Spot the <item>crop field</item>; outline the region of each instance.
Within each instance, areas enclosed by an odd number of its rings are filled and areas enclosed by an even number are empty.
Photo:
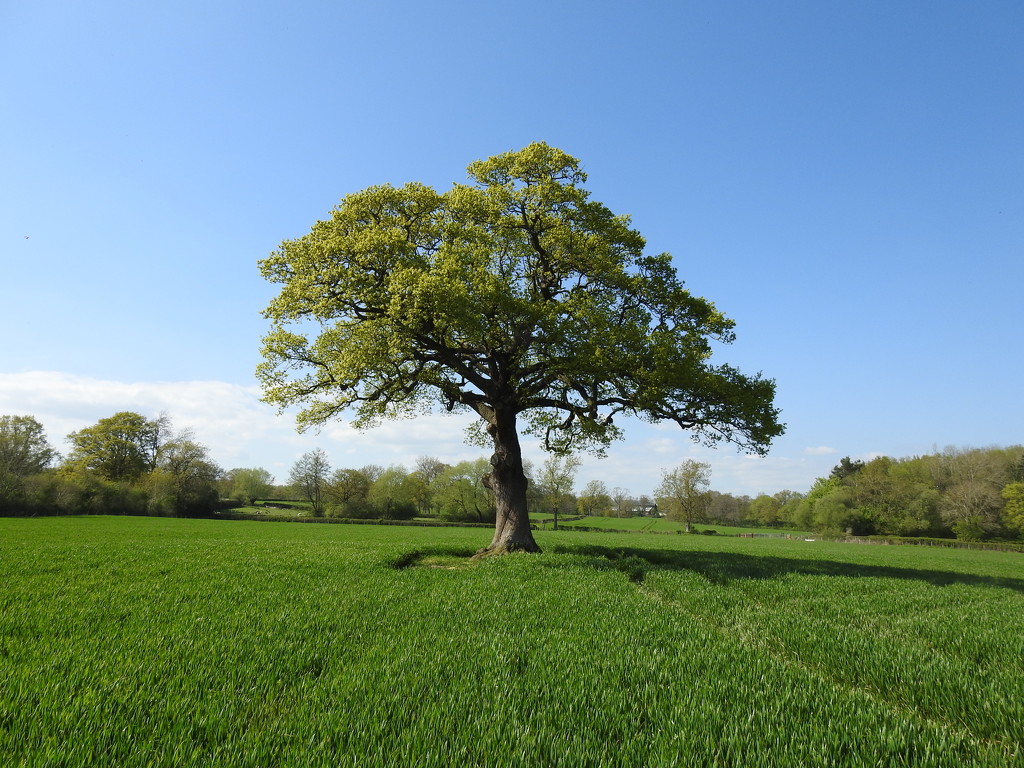
[[[902,766],[1021,766],[1024,757],[1024,554],[760,539],[541,531],[536,536],[545,553],[470,561],[467,556],[491,537],[483,530],[95,517],[0,520],[0,766]]]

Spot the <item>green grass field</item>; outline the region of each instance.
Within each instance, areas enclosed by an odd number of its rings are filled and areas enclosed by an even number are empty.
[[[761,539],[540,531],[543,555],[515,555],[472,563],[465,557],[491,537],[482,530],[100,517],[0,520],[0,766],[1024,766],[1024,558],[1021,554]]]

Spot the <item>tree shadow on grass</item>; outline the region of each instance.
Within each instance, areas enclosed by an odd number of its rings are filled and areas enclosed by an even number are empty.
[[[401,570],[426,564],[431,565],[438,565],[434,561],[443,561],[450,565],[458,561],[463,565],[467,565],[477,550],[467,547],[439,545],[419,548],[405,552],[389,560],[389,565],[396,570]]]
[[[713,583],[724,584],[740,579],[773,579],[792,574],[827,576],[892,578],[920,581],[937,586],[962,585],[1009,588],[1024,593],[1024,579],[1018,578],[988,576],[944,571],[861,564],[819,559],[800,559],[721,552],[695,551],[637,548],[616,548],[593,545],[562,546],[552,547],[549,552],[587,556],[605,561],[625,573],[633,582],[641,582],[648,571],[657,569],[694,571]]]

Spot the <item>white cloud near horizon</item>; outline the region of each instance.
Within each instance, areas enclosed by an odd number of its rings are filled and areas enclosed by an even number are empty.
[[[434,456],[450,464],[487,455],[488,450],[465,443],[465,430],[472,416],[435,413],[386,422],[371,430],[359,431],[342,419],[301,434],[296,432],[293,416],[260,402],[260,388],[219,381],[180,381],[126,382],[93,378],[55,371],[35,371],[18,373],[0,373],[0,414],[31,415],[41,422],[53,447],[66,451],[65,436],[120,411],[136,411],[151,419],[166,411],[175,430],[190,429],[221,467],[265,467],[281,482],[286,482],[290,467],[303,452],[323,447],[335,467],[360,467],[369,464],[413,466],[419,456]],[[829,471],[819,458],[825,451],[812,448],[796,459],[775,454],[763,458],[735,452],[729,445],[712,450],[693,443],[684,431],[634,422],[625,427],[626,439],[612,445],[605,460],[586,455],[576,480],[578,490],[590,480],[602,480],[610,488],[621,487],[635,495],[650,494],[659,483],[662,472],[692,457],[712,464],[712,488],[736,494],[773,493],[784,488],[805,492],[816,477]],[[523,438],[524,456],[538,466],[547,457],[532,438]]]
[[[809,447],[804,449],[804,453],[811,456],[821,456],[834,455],[838,453],[837,449],[827,446],[818,446],[814,447]]]

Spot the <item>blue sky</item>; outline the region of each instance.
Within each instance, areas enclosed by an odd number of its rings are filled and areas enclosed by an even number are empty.
[[[65,434],[120,410],[167,411],[178,428],[190,427],[222,466],[265,466],[282,481],[297,455],[322,446],[337,466],[404,463],[426,454],[451,462],[481,454],[463,443],[459,421],[432,416],[359,434],[340,422],[315,434],[295,435],[291,419],[261,404],[253,374],[266,324],[259,313],[273,294],[255,265],[283,239],[301,236],[345,194],[383,182],[423,181],[440,189],[464,180],[467,163],[542,139],[582,159],[593,198],[632,218],[652,252],[670,251],[690,290],[711,300],[737,323],[738,339],[718,359],[776,379],[787,432],[764,459],[694,446],[680,430],[633,424],[605,460],[586,459],[577,484],[596,478],[639,494],[652,491],[662,471],[689,457],[711,462],[713,488],[736,493],[806,489],[843,457],[904,456],[957,447],[1024,443],[1022,308],[1024,271],[1024,5],[1018,2],[522,2],[514,5],[476,2],[59,2],[11,0],[0,6],[0,259],[0,413],[35,414],[59,449]]]

